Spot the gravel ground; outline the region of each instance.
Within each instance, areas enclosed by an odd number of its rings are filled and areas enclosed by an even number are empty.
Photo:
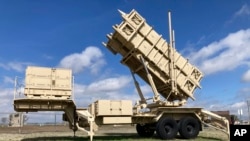
[[[72,131],[67,127],[69,126],[25,126],[21,128],[17,127],[0,127],[0,141],[28,141],[37,140],[41,141],[44,140],[48,141],[51,140],[55,141],[56,140],[61,141],[65,140],[69,141],[81,138],[80,140],[88,140],[88,136],[84,133],[80,131],[76,131],[76,137],[78,137],[74,139],[74,135]],[[95,137],[112,136],[124,136],[124,139],[126,139],[126,135],[128,137],[134,137],[138,139],[138,136],[136,132],[135,127],[129,126],[101,126],[97,132],[95,132]],[[198,139],[194,139],[191,141],[196,140],[194,141],[205,140],[215,141],[222,140],[227,140],[227,136],[223,133],[209,128],[204,128],[204,130],[200,132]],[[160,139],[156,137],[151,140],[160,140]],[[180,141],[183,139],[176,139],[173,141]],[[107,138],[103,138],[103,140],[107,140]]]

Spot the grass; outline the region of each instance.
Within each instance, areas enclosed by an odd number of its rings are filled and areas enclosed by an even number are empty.
[[[6,140],[13,141],[88,141],[91,139],[86,135],[87,134],[77,130],[75,138],[74,136],[73,138],[74,133],[70,130],[68,130],[68,127],[48,127],[50,126],[42,127],[35,127],[31,126],[33,127],[25,127],[23,128],[21,133],[17,132],[19,128],[13,128],[15,127],[9,128],[0,128],[0,141],[8,141]],[[93,139],[93,141],[161,141],[161,139],[155,134],[153,137],[149,138],[143,138],[138,136],[136,132],[134,127],[126,126],[119,126],[115,127],[111,126],[106,126],[108,127],[103,127],[97,132]],[[204,128],[204,130],[200,132],[198,137],[194,139],[186,140],[179,137],[181,136],[177,136],[176,139],[168,140],[169,141],[223,141],[228,140],[227,135],[217,130],[216,130],[209,128]]]
[[[161,139],[156,136],[156,135],[150,138],[144,138],[140,137],[136,134],[128,134],[124,133],[124,134],[119,133],[119,135],[117,134],[109,134],[101,136],[94,136],[93,141],[161,141]],[[59,137],[41,137],[27,138],[20,141],[24,141],[60,141],[88,141],[90,140],[88,136],[76,137],[65,136],[61,136]],[[219,141],[222,140],[215,137],[208,137],[199,136],[197,137],[198,138],[187,140],[189,141]],[[176,139],[168,140],[169,141],[188,141],[186,140],[185,139],[181,139],[178,135]]]

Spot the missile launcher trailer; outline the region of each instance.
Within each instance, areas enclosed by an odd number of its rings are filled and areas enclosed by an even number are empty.
[[[226,119],[201,108],[191,108],[183,107],[186,103],[188,98],[194,99],[194,92],[196,88],[200,88],[200,82],[203,77],[202,72],[194,66],[177,51],[174,46],[174,37],[171,25],[171,16],[169,11],[169,32],[170,39],[169,43],[150,26],[146,22],[146,21],[137,11],[133,10],[128,14],[125,13],[119,10],[123,20],[119,25],[113,25],[114,32],[107,35],[108,41],[102,44],[114,54],[119,54],[122,56],[121,63],[129,68],[133,77],[138,93],[141,99],[134,107],[134,112],[132,118],[132,123],[137,124],[136,128],[139,135],[144,136],[152,136],[155,130],[161,139],[167,139],[174,138],[178,131],[183,138],[193,138],[197,136],[200,130],[202,130],[202,124],[208,124],[204,122],[209,118],[220,120],[220,128],[225,132],[229,134],[229,124]],[[154,100],[149,103],[142,94],[139,84],[135,78],[135,74],[142,78],[147,83],[150,85],[154,94],[152,98]],[[144,112],[146,107],[149,111]]]
[[[224,132],[229,135],[229,123],[227,119],[218,115],[198,107],[184,107],[189,97],[195,101],[194,93],[195,89],[201,87],[199,82],[203,79],[203,74],[198,68],[194,66],[175,49],[173,31],[172,32],[171,21],[169,25],[170,39],[169,43],[150,26],[147,24],[145,19],[136,11],[132,10],[129,14],[119,11],[124,20],[118,25],[113,26],[114,32],[107,35],[108,41],[103,45],[114,54],[119,54],[122,56],[121,63],[130,69],[140,100],[133,105],[131,100],[98,100],[91,104],[86,108],[77,108],[72,98],[73,82],[73,77],[70,70],[44,68],[28,67],[26,71],[26,84],[24,93],[27,98],[19,99],[14,98],[14,109],[19,112],[54,111],[64,111],[63,120],[68,121],[70,127],[73,131],[80,130],[85,132],[90,136],[90,140],[93,140],[94,133],[100,125],[121,124],[129,124],[136,125],[137,134],[143,137],[150,137],[156,132],[161,139],[168,139],[175,138],[178,132],[184,138],[188,139],[197,137],[202,128],[202,124],[210,126]],[[145,98],[136,79],[135,75],[139,76],[152,88],[153,96],[149,99]],[[169,22],[171,19],[169,12]]]

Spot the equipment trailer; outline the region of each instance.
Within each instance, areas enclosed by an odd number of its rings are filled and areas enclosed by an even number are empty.
[[[169,11],[169,24],[170,42],[168,43],[150,26],[147,24],[145,19],[134,10],[127,14],[119,10],[123,20],[119,25],[113,26],[115,32],[107,35],[108,39],[108,43],[103,43],[111,52],[115,54],[119,53],[123,57],[121,63],[125,65],[130,69],[140,100],[136,102],[134,107],[131,100],[98,100],[87,107],[82,109],[77,108],[71,96],[72,81],[71,70],[64,70],[49,68],[29,67],[26,71],[26,77],[25,94],[28,98],[20,99],[14,99],[14,109],[19,112],[54,111],[64,111],[63,119],[69,122],[70,127],[73,131],[80,130],[85,131],[90,137],[92,141],[95,132],[100,125],[115,124],[132,124],[136,125],[137,134],[143,137],[150,137],[156,132],[161,139],[168,139],[175,138],[178,132],[184,138],[188,139],[197,137],[202,128],[202,124],[207,125],[226,133],[229,138],[229,122],[226,118],[205,110],[202,108],[184,107],[188,98],[195,99],[193,95],[196,88],[200,86],[200,82],[203,77],[202,73],[199,69],[192,65],[176,51],[174,43],[174,37],[171,25],[171,16]],[[140,77],[151,86],[154,96],[150,99],[146,99],[143,94],[137,81],[135,75]]]

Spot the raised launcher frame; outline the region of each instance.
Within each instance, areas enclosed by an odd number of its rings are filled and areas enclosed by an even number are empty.
[[[219,116],[202,108],[192,108],[182,107],[185,103],[187,98],[193,98],[193,92],[196,87],[199,87],[199,82],[202,76],[198,69],[191,65],[184,59],[184,65],[188,65],[188,71],[183,71],[184,66],[180,67],[174,64],[179,64],[177,60],[172,58],[173,54],[179,54],[174,50],[172,49],[173,43],[170,38],[170,44],[165,43],[161,47],[167,47],[166,52],[171,56],[166,59],[162,65],[170,69],[168,69],[160,73],[161,59],[158,58],[158,65],[152,65],[148,56],[137,54],[138,52],[133,50],[133,46],[131,44],[131,40],[125,40],[123,32],[129,32],[127,29],[119,30],[121,26],[115,26],[117,36],[108,35],[109,40],[106,47],[115,53],[119,53],[127,59],[123,59],[122,63],[128,66],[131,70],[138,93],[141,99],[137,102],[135,106],[132,106],[132,101],[126,101],[122,100],[118,101],[104,100],[99,100],[89,105],[89,107],[83,109],[77,108],[72,97],[64,99],[58,98],[54,96],[50,96],[46,98],[42,97],[34,97],[14,98],[14,107],[15,111],[22,112],[51,111],[64,111],[65,113],[63,117],[64,120],[69,122],[70,127],[73,131],[80,130],[84,131],[90,136],[90,140],[93,140],[94,132],[98,126],[108,124],[136,124],[136,129],[139,135],[145,137],[151,137],[156,131],[161,139],[167,139],[174,138],[178,132],[185,138],[195,138],[202,129],[202,124],[210,126],[224,132],[229,135],[229,121],[224,117]],[[134,76],[135,73],[144,79],[152,88],[154,94],[152,103],[148,103],[141,92],[140,87]],[[129,14],[119,11],[124,19],[129,21],[133,17],[140,18],[142,23],[138,24],[141,25],[146,24],[145,20],[133,9]],[[148,25],[146,29],[155,34],[156,36],[149,35],[153,38],[147,38],[143,37],[142,39],[147,39],[149,42],[157,36],[156,32]],[[126,45],[130,45],[133,51],[127,51]],[[178,73],[182,76],[180,80],[175,79]],[[134,30],[133,35],[139,31],[144,32],[139,30]],[[164,81],[164,87],[159,87]],[[166,99],[164,100],[160,99],[160,93],[162,97]],[[160,72],[156,76],[155,72]],[[164,130],[166,126],[169,130]],[[163,41],[159,38],[155,43],[159,40]],[[143,47],[149,48],[144,45]],[[119,37],[119,41],[116,37]],[[172,31],[171,34],[172,39]]]
[[[195,99],[193,95],[196,88],[200,86],[200,82],[203,76],[202,72],[197,68],[191,64],[179,53],[176,50],[173,46],[172,37],[171,39],[170,43],[167,43],[152,27],[147,24],[145,19],[141,16],[133,9],[129,14],[120,11],[123,21],[118,25],[113,26],[114,33],[108,34],[108,42],[104,44],[109,50],[115,54],[119,53],[123,57],[121,63],[129,67],[132,73],[134,73],[141,77],[144,81],[151,85],[154,94],[153,98],[154,102],[159,102],[165,105],[165,106],[176,107],[185,105],[187,99],[190,98]],[[172,35],[172,29],[170,29],[170,38]],[[160,99],[160,95],[166,99],[162,100]]]
[[[195,99],[193,95],[196,88],[200,86],[200,82],[203,76],[202,72],[199,69],[192,65],[176,51],[174,42],[174,33],[171,24],[171,14],[169,11],[169,32],[170,42],[168,43],[150,26],[146,22],[146,21],[137,11],[133,10],[128,14],[118,10],[124,20],[118,25],[113,26],[114,32],[107,35],[108,41],[102,44],[114,54],[119,54],[123,57],[121,63],[127,66],[131,71],[140,99],[140,100],[135,106],[136,111],[134,112],[132,121],[138,125],[146,125],[143,127],[138,127],[139,129],[146,130],[145,128],[155,129],[160,137],[164,139],[168,138],[161,130],[161,126],[157,124],[167,122],[171,118],[178,122],[182,129],[187,129],[188,127],[183,125],[186,121],[190,121],[190,116],[201,123],[205,124],[208,117],[214,120],[214,127],[211,123],[210,125],[218,130],[216,123],[220,122],[220,127],[223,132],[227,133],[229,138],[229,121],[225,118],[205,110],[202,108],[181,108],[185,105],[188,98]],[[152,98],[154,102],[148,103],[142,93],[139,84],[136,80],[134,74],[136,74],[142,78],[146,82],[150,85],[154,94]],[[140,112],[144,108],[148,108],[150,112]],[[149,123],[151,123],[155,121],[156,127],[152,127]],[[183,135],[182,130],[179,134]],[[137,133],[140,134],[141,130]],[[154,118],[149,118],[151,116]]]

